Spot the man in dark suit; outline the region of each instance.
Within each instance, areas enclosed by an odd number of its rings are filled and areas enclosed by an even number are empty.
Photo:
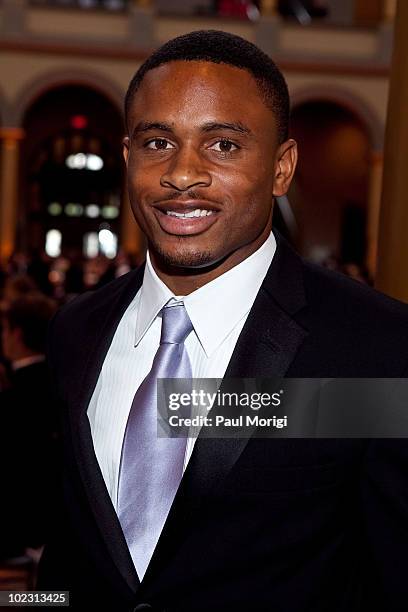
[[[56,462],[58,454],[58,419],[45,360],[45,350],[47,326],[56,309],[55,303],[41,294],[33,292],[4,304],[1,320],[2,334],[2,349],[5,357],[9,362],[11,371],[9,387],[0,392],[0,453],[2,469],[2,489],[5,494],[1,510],[2,514],[0,548],[0,557],[4,558],[21,555],[27,547],[40,548],[44,543],[51,516],[50,503],[55,496],[56,476]]]
[[[57,532],[44,551],[37,588],[70,590],[73,609],[198,611],[211,610],[266,610],[300,612],[402,611],[406,606],[405,556],[408,545],[407,445],[404,440],[318,439],[187,439],[178,487],[169,495],[165,477],[155,489],[162,447],[149,435],[145,420],[132,427],[150,404],[149,385],[156,372],[169,372],[162,359],[165,352],[178,377],[181,361],[196,378],[287,377],[404,377],[408,367],[408,307],[356,283],[303,261],[282,238],[271,233],[273,198],[287,193],[296,163],[296,143],[287,136],[289,107],[286,83],[273,62],[253,45],[229,33],[195,32],[167,43],[149,58],[132,79],[126,99],[127,136],[123,144],[132,209],[148,240],[147,264],[92,294],[84,294],[55,316],[50,331],[49,357],[60,399],[65,445],[64,495]],[[183,334],[169,340],[168,310],[184,315]],[[164,499],[169,500],[167,514],[155,516]],[[177,347],[180,362],[175,365],[173,347]]]

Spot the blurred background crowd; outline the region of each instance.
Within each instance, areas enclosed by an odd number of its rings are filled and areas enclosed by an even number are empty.
[[[12,564],[13,573],[23,571],[33,579],[33,572],[40,555],[47,531],[53,521],[54,505],[58,487],[58,471],[60,464],[60,436],[55,399],[45,359],[47,330],[50,320],[60,306],[86,290],[93,290],[136,267],[133,257],[120,253],[112,260],[103,255],[88,259],[60,257],[52,258],[45,251],[37,254],[14,253],[1,271],[0,286],[0,447],[1,485],[4,495],[0,510],[0,559]]]
[[[126,192],[125,170],[121,150],[124,133],[122,102],[128,83],[151,50],[172,37],[202,27],[231,31],[255,42],[283,68],[292,99],[291,134],[299,143],[300,161],[289,196],[278,200],[273,223],[305,257],[408,302],[408,285],[404,273],[398,273],[401,250],[406,254],[406,240],[400,240],[406,215],[398,203],[404,186],[390,179],[385,193],[383,175],[387,109],[392,98],[400,109],[408,104],[407,94],[390,91],[391,66],[408,56],[408,47],[394,62],[397,0],[0,0],[0,466],[4,502],[0,504],[0,587],[29,586],[52,518],[56,474],[61,455],[55,401],[45,364],[46,326],[58,307],[85,291],[93,290],[142,264],[145,252],[145,239],[133,219]],[[400,134],[398,125],[387,114],[389,134]],[[393,151],[401,153],[405,142],[390,142]],[[408,3],[401,1],[398,10],[405,11]]]

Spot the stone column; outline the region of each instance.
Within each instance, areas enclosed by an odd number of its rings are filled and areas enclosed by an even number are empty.
[[[260,11],[263,16],[268,16],[275,15],[277,14],[277,10],[278,0],[262,0],[260,3]]]
[[[276,53],[279,43],[280,16],[278,12],[278,4],[277,0],[262,0],[260,3],[260,9],[261,17],[256,25],[255,36],[255,43],[266,53],[273,57]]]
[[[396,298],[408,302],[408,194],[408,118],[406,112],[408,105],[408,1],[399,0],[395,22],[395,37],[393,59],[391,73],[384,155],[384,174],[381,207],[376,285],[378,289]]]
[[[17,218],[18,202],[19,168],[19,158],[20,142],[24,137],[24,133],[22,129],[18,128],[5,127],[0,129],[1,154],[0,187],[0,260],[7,260],[13,251],[15,246]]]
[[[374,279],[376,275],[376,271],[378,244],[379,225],[381,198],[381,194],[383,170],[383,153],[380,151],[372,151],[371,156],[371,162],[369,182],[367,221],[367,247],[366,264],[370,277]]]
[[[25,27],[26,16],[28,8],[28,0],[3,0],[2,7],[3,16],[0,28],[2,31],[2,35],[6,37],[20,36],[24,33]]]
[[[354,5],[354,25],[371,27],[374,26],[378,26],[382,22],[383,16],[383,0],[371,0],[368,2],[365,0],[355,0]]]
[[[134,0],[130,3],[129,14],[129,43],[139,49],[143,48],[148,50],[154,47],[154,14],[152,0]]]
[[[397,0],[383,0],[383,17],[386,22],[393,22],[395,17]]]
[[[377,60],[379,64],[389,65],[391,62],[393,47],[394,23],[396,11],[397,0],[382,0],[382,22],[378,30],[378,37]]]

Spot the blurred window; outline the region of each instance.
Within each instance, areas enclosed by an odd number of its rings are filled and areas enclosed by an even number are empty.
[[[180,16],[187,15],[204,15],[217,16],[225,18],[248,19],[254,21],[259,18],[259,1],[255,0],[172,0],[170,3],[169,0],[156,0],[152,3],[156,11],[161,14],[176,15]]]
[[[129,0],[30,0],[30,4],[39,6],[72,7],[82,9],[103,9],[113,11],[118,11],[126,9],[129,3]]]
[[[24,199],[26,207],[19,238],[26,249],[39,248],[46,244],[46,235],[49,230],[59,230],[61,234],[60,250],[65,255],[73,252],[82,253],[84,248],[83,237],[89,233],[99,233],[101,223],[109,222],[115,235],[120,235],[120,212],[124,167],[121,154],[123,125],[121,113],[95,91],[80,86],[66,86],[49,91],[32,105],[25,118],[24,127],[28,135],[24,145],[25,173]]]
[[[158,13],[165,15],[177,15],[181,16],[186,15],[201,15],[205,14],[212,15],[217,15],[217,4],[219,3],[212,0],[172,0],[170,3],[169,0],[156,0],[152,3],[155,9]]]
[[[279,12],[283,17],[295,19],[299,23],[303,25],[309,24],[312,20],[326,18],[329,16],[329,4],[328,0],[279,0],[278,7]]]
[[[118,244],[117,235],[115,234],[109,229],[107,227],[103,227],[98,233],[99,247],[100,252],[108,258],[111,259],[115,258],[117,253],[117,246]]]
[[[99,217],[100,213],[100,208],[98,205],[94,204],[89,204],[91,205],[86,206],[85,213],[87,217],[91,218],[95,218]]]
[[[99,238],[97,232],[90,232],[85,234],[83,240],[83,254],[88,258],[92,258],[96,257],[99,253]]]
[[[99,255],[103,255],[109,259],[112,259],[116,257],[118,249],[118,237],[115,233],[111,231],[109,224],[103,223],[100,227],[99,232],[92,232],[86,233],[83,237],[83,253],[86,258],[91,259],[96,257]]]
[[[61,253],[61,244],[62,236],[60,231],[56,229],[51,229],[46,233],[46,237],[45,250],[47,255],[54,258],[59,256]]]
[[[48,213],[53,216],[58,216],[62,213],[63,209],[62,205],[58,202],[53,202],[49,204],[48,209]]]

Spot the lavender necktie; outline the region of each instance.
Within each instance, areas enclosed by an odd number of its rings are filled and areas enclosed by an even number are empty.
[[[133,400],[125,432],[119,474],[118,499],[118,515],[132,558],[140,579],[143,577],[151,558],[182,477],[186,442],[186,438],[157,438],[157,378],[192,378],[191,366],[184,342],[193,328],[183,303],[179,303],[162,308],[162,323],[160,345],[155,356],[151,370],[138,389]]]

